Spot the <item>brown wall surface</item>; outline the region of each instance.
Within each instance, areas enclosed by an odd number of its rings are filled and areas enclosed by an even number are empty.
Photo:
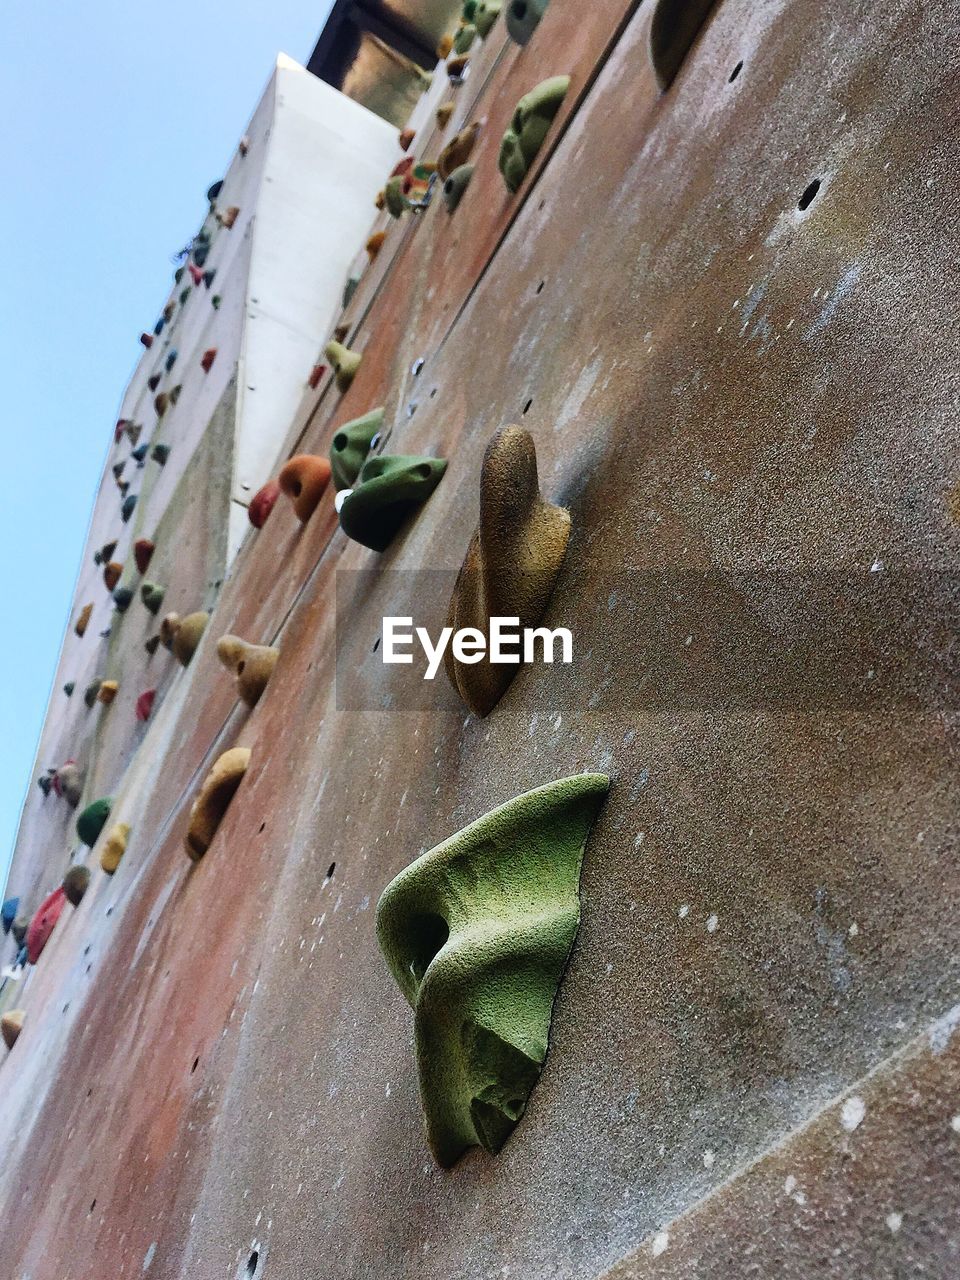
[[[495,134],[518,96],[549,74],[574,73],[578,105],[550,135],[542,168],[506,203],[492,136],[485,141],[465,203],[451,219],[441,203],[390,228],[383,255],[347,313],[364,363],[343,397],[327,381],[300,406],[297,449],[325,453],[338,424],[385,403],[391,452],[437,454],[450,462],[437,491],[381,557],[345,539],[329,493],[302,529],[284,502],[241,549],[194,662],[174,675],[119,788],[114,815],[134,828],[124,862],[59,923],[28,988],[26,1029],[0,1068],[0,1209],[4,1273],[16,1278],[239,1276],[285,1277],[770,1277],[955,1277],[960,1133],[957,1058],[958,783],[950,641],[955,607],[958,375],[958,12],[944,0],[827,6],[808,0],[719,2],[667,93],[658,91],[646,52],[652,5],[597,4],[608,26],[580,46],[567,0],[556,0],[523,52],[487,41],[482,89],[461,119],[487,117]],[[449,1171],[435,1166],[424,1141],[409,1011],[377,948],[373,919],[380,892],[418,854],[523,790],[590,769],[613,779],[583,861],[580,932],[554,1009],[549,1055],[524,1117],[497,1158],[474,1149]],[[404,705],[411,686],[374,651],[382,615],[418,612],[434,627],[477,520],[480,461],[493,431],[512,421],[534,433],[544,494],[572,512],[571,546],[544,622],[573,630],[575,664],[522,670],[488,719],[471,716],[441,676],[424,707]],[[774,649],[777,698],[723,662],[676,599],[702,581],[721,582],[730,635],[759,635]],[[898,623],[865,676],[858,647],[804,699],[821,629],[858,625],[857,601],[878,581],[892,582]],[[204,861],[190,865],[181,847],[190,803],[213,758],[234,743],[252,748],[251,767]],[[241,707],[214,651],[223,632],[280,645],[278,668],[254,712]],[[371,569],[356,600],[343,571]],[[812,179],[822,183],[808,209],[797,205]]]

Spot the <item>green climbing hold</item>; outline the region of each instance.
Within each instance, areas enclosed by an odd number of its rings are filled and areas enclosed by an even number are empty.
[[[382,406],[365,415],[344,424],[335,434],[331,445],[330,458],[334,485],[337,490],[350,488],[356,481],[374,439],[381,431],[385,412]]]
[[[477,13],[479,0],[464,0],[461,12],[461,16],[463,23],[474,23]]]
[[[462,55],[468,52],[477,36],[478,32],[477,27],[472,23],[468,23],[461,26],[457,31],[454,38],[453,49],[457,55]]]
[[[505,22],[508,35],[516,44],[523,46],[528,43],[547,8],[549,0],[509,0]]]
[[[552,782],[507,802],[416,859],[385,890],[376,909],[378,942],[399,988],[413,1009],[418,1073],[428,1141],[437,1162],[448,1168],[472,1145],[497,1153],[522,1115],[545,1060],[554,1001],[579,926],[579,878],[585,844],[610,784],[605,774],[582,774]]]
[[[381,455],[367,460],[359,473],[357,487],[346,491],[339,514],[341,528],[352,539],[376,551],[384,551],[410,514],[427,499],[439,483],[446,469],[446,460],[415,456]]]
[[[106,797],[95,801],[86,807],[78,817],[76,825],[77,834],[80,840],[89,847],[94,846],[110,813],[113,801],[111,797]]]
[[[147,581],[141,585],[140,594],[142,602],[151,614],[156,615],[164,600],[165,588],[153,582]]]
[[[221,303],[222,299],[221,295],[213,295],[211,299],[211,305],[215,310],[219,310]]]
[[[153,446],[150,456],[155,461],[162,466],[167,462],[170,452],[170,446],[159,443]]]
[[[181,307],[185,304],[192,290],[192,286],[187,286],[179,294],[178,300]]]
[[[360,281],[359,276],[351,275],[346,282],[342,298],[342,309],[346,309],[351,301],[359,285]]]
[[[445,181],[442,190],[443,199],[448,212],[452,213],[459,204],[473,175],[474,166],[470,164],[463,164],[456,168]]]
[[[478,33],[484,40],[488,36],[501,12],[502,5],[500,0],[481,0],[476,9],[475,25]]]
[[[519,100],[511,122],[502,139],[499,157],[499,167],[508,189],[512,193],[517,191],[545,139],[550,126],[562,103],[570,84],[570,76],[555,76],[544,81]]]

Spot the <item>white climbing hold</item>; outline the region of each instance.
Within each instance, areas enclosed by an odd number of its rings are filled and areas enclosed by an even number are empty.
[[[847,1099],[844,1103],[841,1110],[841,1123],[848,1132],[854,1131],[861,1123],[865,1115],[866,1107],[863,1099],[858,1096],[854,1096]]]
[[[665,1231],[661,1231],[654,1236],[651,1245],[651,1253],[653,1257],[657,1257],[665,1251],[669,1244],[669,1234]]]

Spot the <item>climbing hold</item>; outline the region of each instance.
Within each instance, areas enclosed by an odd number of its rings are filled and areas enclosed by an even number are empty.
[[[137,720],[141,722],[146,722],[150,716],[156,695],[157,689],[150,689],[141,693],[138,697],[135,706],[135,712]]]
[[[441,179],[447,179],[456,168],[466,164],[473,150],[480,132],[481,126],[479,122],[474,122],[456,135],[443,149],[438,157],[436,169]]]
[[[167,649],[172,651],[173,647],[173,641],[181,622],[179,614],[175,612],[169,612],[161,622],[159,637],[161,642]]]
[[[140,341],[144,348],[149,349],[153,343],[153,335],[145,332],[140,335]]]
[[[458,55],[462,55],[467,54],[476,39],[478,32],[477,27],[472,23],[467,23],[460,26],[455,35],[453,42],[453,51]]]
[[[350,323],[341,323],[336,326],[333,332],[333,340],[342,343],[348,335],[350,328]]]
[[[88,603],[83,606],[78,616],[74,626],[75,634],[79,637],[83,637],[89,623],[93,608],[93,603]]]
[[[75,681],[69,681],[63,685],[63,691],[67,697],[72,696],[75,688]]]
[[[84,693],[84,700],[85,704],[88,708],[92,708],[97,699],[101,683],[100,679],[94,679],[87,687]]]
[[[550,126],[562,103],[570,84],[570,76],[556,76],[542,82],[522,98],[517,105],[510,126],[503,136],[499,156],[499,167],[509,192],[516,192],[545,139]]]
[[[155,373],[148,378],[147,383],[149,390],[155,392],[161,380],[161,376],[159,373]]]
[[[25,946],[25,941],[29,926],[29,918],[23,915],[18,915],[15,919],[11,928],[11,933],[19,948]]]
[[[409,206],[409,202],[404,194],[404,179],[398,175],[389,179],[384,189],[384,203],[389,214],[395,218],[400,218]]]
[[[112,472],[115,480],[119,480],[125,467],[126,460],[121,460],[113,465]]]
[[[165,391],[159,393],[154,400],[154,407],[158,418],[162,418],[167,410],[169,403],[169,394]]]
[[[117,823],[110,830],[104,842],[100,859],[101,869],[107,874],[112,876],[116,871],[125,852],[131,829],[130,825],[126,823]]]
[[[100,562],[107,562],[111,560],[118,544],[117,540],[113,540],[104,544],[99,553],[100,557]]]
[[[444,61],[449,55],[453,48],[453,36],[449,34],[444,34],[439,41],[435,51],[438,61]],[[406,150],[406,146],[402,149]]]
[[[113,591],[120,579],[123,569],[123,565],[115,561],[110,561],[104,566],[103,575],[105,585],[109,591]]]
[[[335,490],[351,488],[358,476],[376,435],[381,431],[385,412],[382,406],[345,424],[335,434],[331,446],[330,459]]]
[[[76,827],[77,834],[82,843],[92,848],[96,842],[109,815],[114,801],[109,796],[94,801],[83,810],[77,820]]]
[[[203,280],[202,262],[199,266],[191,263],[188,268],[193,284],[199,286]]]
[[[209,613],[202,611],[198,611],[185,616],[180,620],[173,637],[172,645],[174,654],[180,663],[185,667],[189,664],[199,644],[209,619]]]
[[[477,6],[474,22],[478,33],[482,38],[486,39],[500,14],[502,6],[501,0],[482,0]]]
[[[452,102],[446,102],[437,107],[435,115],[438,126],[441,130],[445,128],[449,121],[453,113],[455,104]]]
[[[415,860],[385,889],[377,908],[377,938],[392,975],[413,1009],[417,1064],[428,1144],[439,1164],[448,1168],[472,1145],[497,1154],[521,1117],[546,1057],[553,1004],[578,929],[580,869],[585,845],[610,783],[604,774],[583,774],[555,781],[506,802]]]
[[[52,785],[52,778],[47,774],[43,774],[37,780],[37,784],[45,796],[49,795]]]
[[[320,382],[327,367],[324,363],[314,365],[308,378],[308,386],[312,389],[316,389]]]
[[[240,210],[237,206],[231,206],[222,214],[218,213],[216,216],[218,221],[224,228],[229,229],[233,227],[239,214]]]
[[[509,0],[505,22],[508,35],[516,43],[522,46],[527,44],[546,10],[549,0]]]
[[[209,269],[203,273],[203,280],[205,287],[209,290],[216,275],[216,269]],[[217,306],[219,303],[219,299],[217,299]]]
[[[188,299],[192,290],[192,286],[187,286],[182,290],[178,296],[178,301],[180,306],[183,307]]]
[[[122,481],[118,481],[117,486],[122,496],[126,494],[130,487],[129,482]]]
[[[114,591],[112,597],[116,608],[121,614],[126,611],[133,599],[134,594],[132,589],[125,586],[120,586]]]
[[[178,384],[172,388],[169,394],[170,402],[173,406],[176,404],[180,396],[182,389],[182,384]]]
[[[131,457],[137,462],[138,467],[142,467],[149,451],[149,444],[145,442],[131,452]]]
[[[176,349],[172,349],[168,354],[165,361],[165,371],[170,372],[175,364],[178,357],[178,352]]]
[[[300,454],[289,459],[279,473],[278,482],[281,491],[291,499],[297,518],[304,523],[309,520],[316,508],[331,478],[331,464],[321,456]]]
[[[0,926],[4,935],[8,935],[17,917],[17,913],[19,905],[19,896],[14,896],[9,898],[4,901],[0,910]]]
[[[360,282],[359,276],[355,275],[351,275],[346,282],[342,298],[341,309],[345,311],[353,297]]]
[[[248,507],[248,517],[252,525],[258,529],[262,528],[270,514],[280,493],[280,486],[276,480],[270,480],[254,495]]]
[[[251,707],[255,706],[262,694],[278,660],[280,651],[275,647],[250,644],[238,637],[229,634],[221,637],[217,644],[218,656],[223,665],[235,675],[239,694],[244,703]]]
[[[53,788],[57,795],[67,800],[68,804],[73,808],[77,807],[82,796],[85,776],[77,763],[74,759],[67,759],[54,773],[52,779]]]
[[[181,265],[175,270],[174,275],[174,282],[179,284],[182,279],[184,272],[184,267]]]
[[[370,262],[374,261],[378,255],[383,245],[386,233],[383,229],[375,232],[369,237],[365,247]]]
[[[211,305],[215,310],[219,310],[222,300],[221,295],[214,295],[211,299]]]
[[[128,522],[135,508],[137,500],[137,495],[130,494],[125,497],[121,507],[121,518],[124,523]]]
[[[446,208],[451,213],[456,209],[462,198],[465,191],[471,180],[474,170],[474,165],[464,164],[455,169],[445,181],[442,190],[443,197]]]
[[[159,634],[157,634],[148,638],[144,645],[145,650],[152,656],[156,651],[159,646],[161,638]]]
[[[62,912],[66,899],[63,887],[55,890],[43,901],[27,927],[25,938],[28,963],[36,964]]]
[[[208,373],[212,367],[217,355],[217,348],[210,348],[205,350],[201,358],[200,363],[201,367],[205,373]]]
[[[163,314],[165,321],[170,322],[173,318],[176,312],[176,301],[170,300],[166,305],[164,309]]]
[[[400,131],[398,139],[401,150],[407,151],[412,144],[416,136],[416,131],[411,128],[407,127]]]
[[[447,465],[444,459],[413,456],[381,455],[367,459],[360,471],[357,484],[342,503],[339,514],[341,528],[352,539],[378,552],[384,551],[410,514],[428,498],[442,478]]]
[[[461,83],[465,77],[469,59],[465,54],[449,60],[446,65],[448,76],[451,82],[455,84]]]
[[[125,430],[128,420],[122,418],[117,420],[114,435],[114,442],[118,444]]]
[[[25,1019],[25,1011],[21,1009],[11,1009],[4,1012],[0,1018],[0,1034],[9,1051],[13,1048],[22,1030]]]
[[[170,453],[170,446],[158,443],[154,445],[151,451],[151,458],[161,466],[165,465]]]
[[[69,868],[64,877],[62,887],[68,901],[75,907],[79,905],[89,885],[90,877],[89,869],[84,864],[75,864]]]
[[[250,141],[248,135],[244,135],[241,139],[238,145],[238,151],[241,157],[245,157],[249,151]]]
[[[133,548],[134,557],[137,568],[140,573],[145,573],[148,567],[155,549],[154,543],[150,539],[142,538],[135,541]]]
[[[142,424],[128,422],[125,427],[126,434],[133,445],[136,445],[142,432]]]
[[[147,581],[141,585],[140,592],[141,601],[151,614],[156,615],[163,601],[165,588],[155,583]]]
[[[207,776],[191,810],[185,842],[186,851],[193,861],[198,861],[208,850],[220,823],[248,767],[251,753],[249,748],[237,747],[227,751],[220,756]]]
[[[325,354],[334,369],[337,386],[341,392],[345,392],[350,386],[361,363],[362,355],[350,350],[337,341],[332,341],[325,347]]]
[[[154,335],[159,336],[164,328],[165,321],[162,316],[156,323],[154,327]]]
[[[659,0],[654,10],[650,24],[649,53],[656,80],[661,90],[667,89],[675,77],[684,59],[713,5],[713,0]]]
[[[101,682],[97,697],[98,701],[105,705],[110,705],[114,700],[119,687],[118,682],[114,680],[106,680]]]
[[[479,0],[464,0],[461,12],[461,20],[465,23],[473,23],[476,17]]]

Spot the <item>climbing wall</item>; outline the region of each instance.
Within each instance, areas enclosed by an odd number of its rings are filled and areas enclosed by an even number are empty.
[[[370,222],[387,235],[338,323],[361,364],[345,392],[328,372],[302,396],[284,452],[327,456],[339,427],[382,404],[381,453],[446,459],[446,473],[379,555],[342,532],[330,485],[305,524],[282,495],[263,528],[246,536],[190,666],[170,669],[165,695],[125,768],[110,817],[132,829],[117,875],[94,874],[80,907],[66,909],[28,983],[23,1032],[0,1067],[4,1264],[12,1277],[495,1277],[954,1277],[960,1268],[956,1213],[960,1157],[960,997],[952,957],[958,902],[955,674],[957,517],[956,226],[958,15],[944,0],[822,6],[811,0],[723,0],[713,7],[554,0],[525,47],[506,40],[502,18],[470,53],[467,79],[434,96],[454,109],[442,132],[423,117],[411,153],[431,162],[461,126],[482,119],[471,181],[452,216],[437,196],[425,211]],[[585,772],[611,781],[583,850],[579,931],[552,1009],[548,1054],[521,1119],[497,1156],[475,1147],[444,1168],[426,1142],[414,1044],[431,1013],[409,1008],[378,946],[374,913],[384,889],[417,858],[521,793]],[[543,498],[570,511],[570,539],[543,621],[572,630],[574,663],[524,667],[486,718],[471,713],[442,673],[426,693],[411,669],[381,664],[381,618],[408,614],[436,629],[477,524],[484,453],[495,431],[516,422],[532,434]],[[520,97],[555,74],[571,77],[563,103],[517,194],[508,196],[496,163],[500,138]],[[247,770],[201,862],[183,852],[192,806],[215,760],[235,746],[250,749]],[[250,711],[215,651],[226,632],[281,651],[263,696]],[[702,19],[672,81],[661,37],[687,13]],[[526,966],[542,956],[534,891],[514,930]],[[485,955],[469,936],[462,946],[465,1012]],[[477,875],[469,894],[502,932],[502,916]],[[184,558],[165,562],[172,592]]]

